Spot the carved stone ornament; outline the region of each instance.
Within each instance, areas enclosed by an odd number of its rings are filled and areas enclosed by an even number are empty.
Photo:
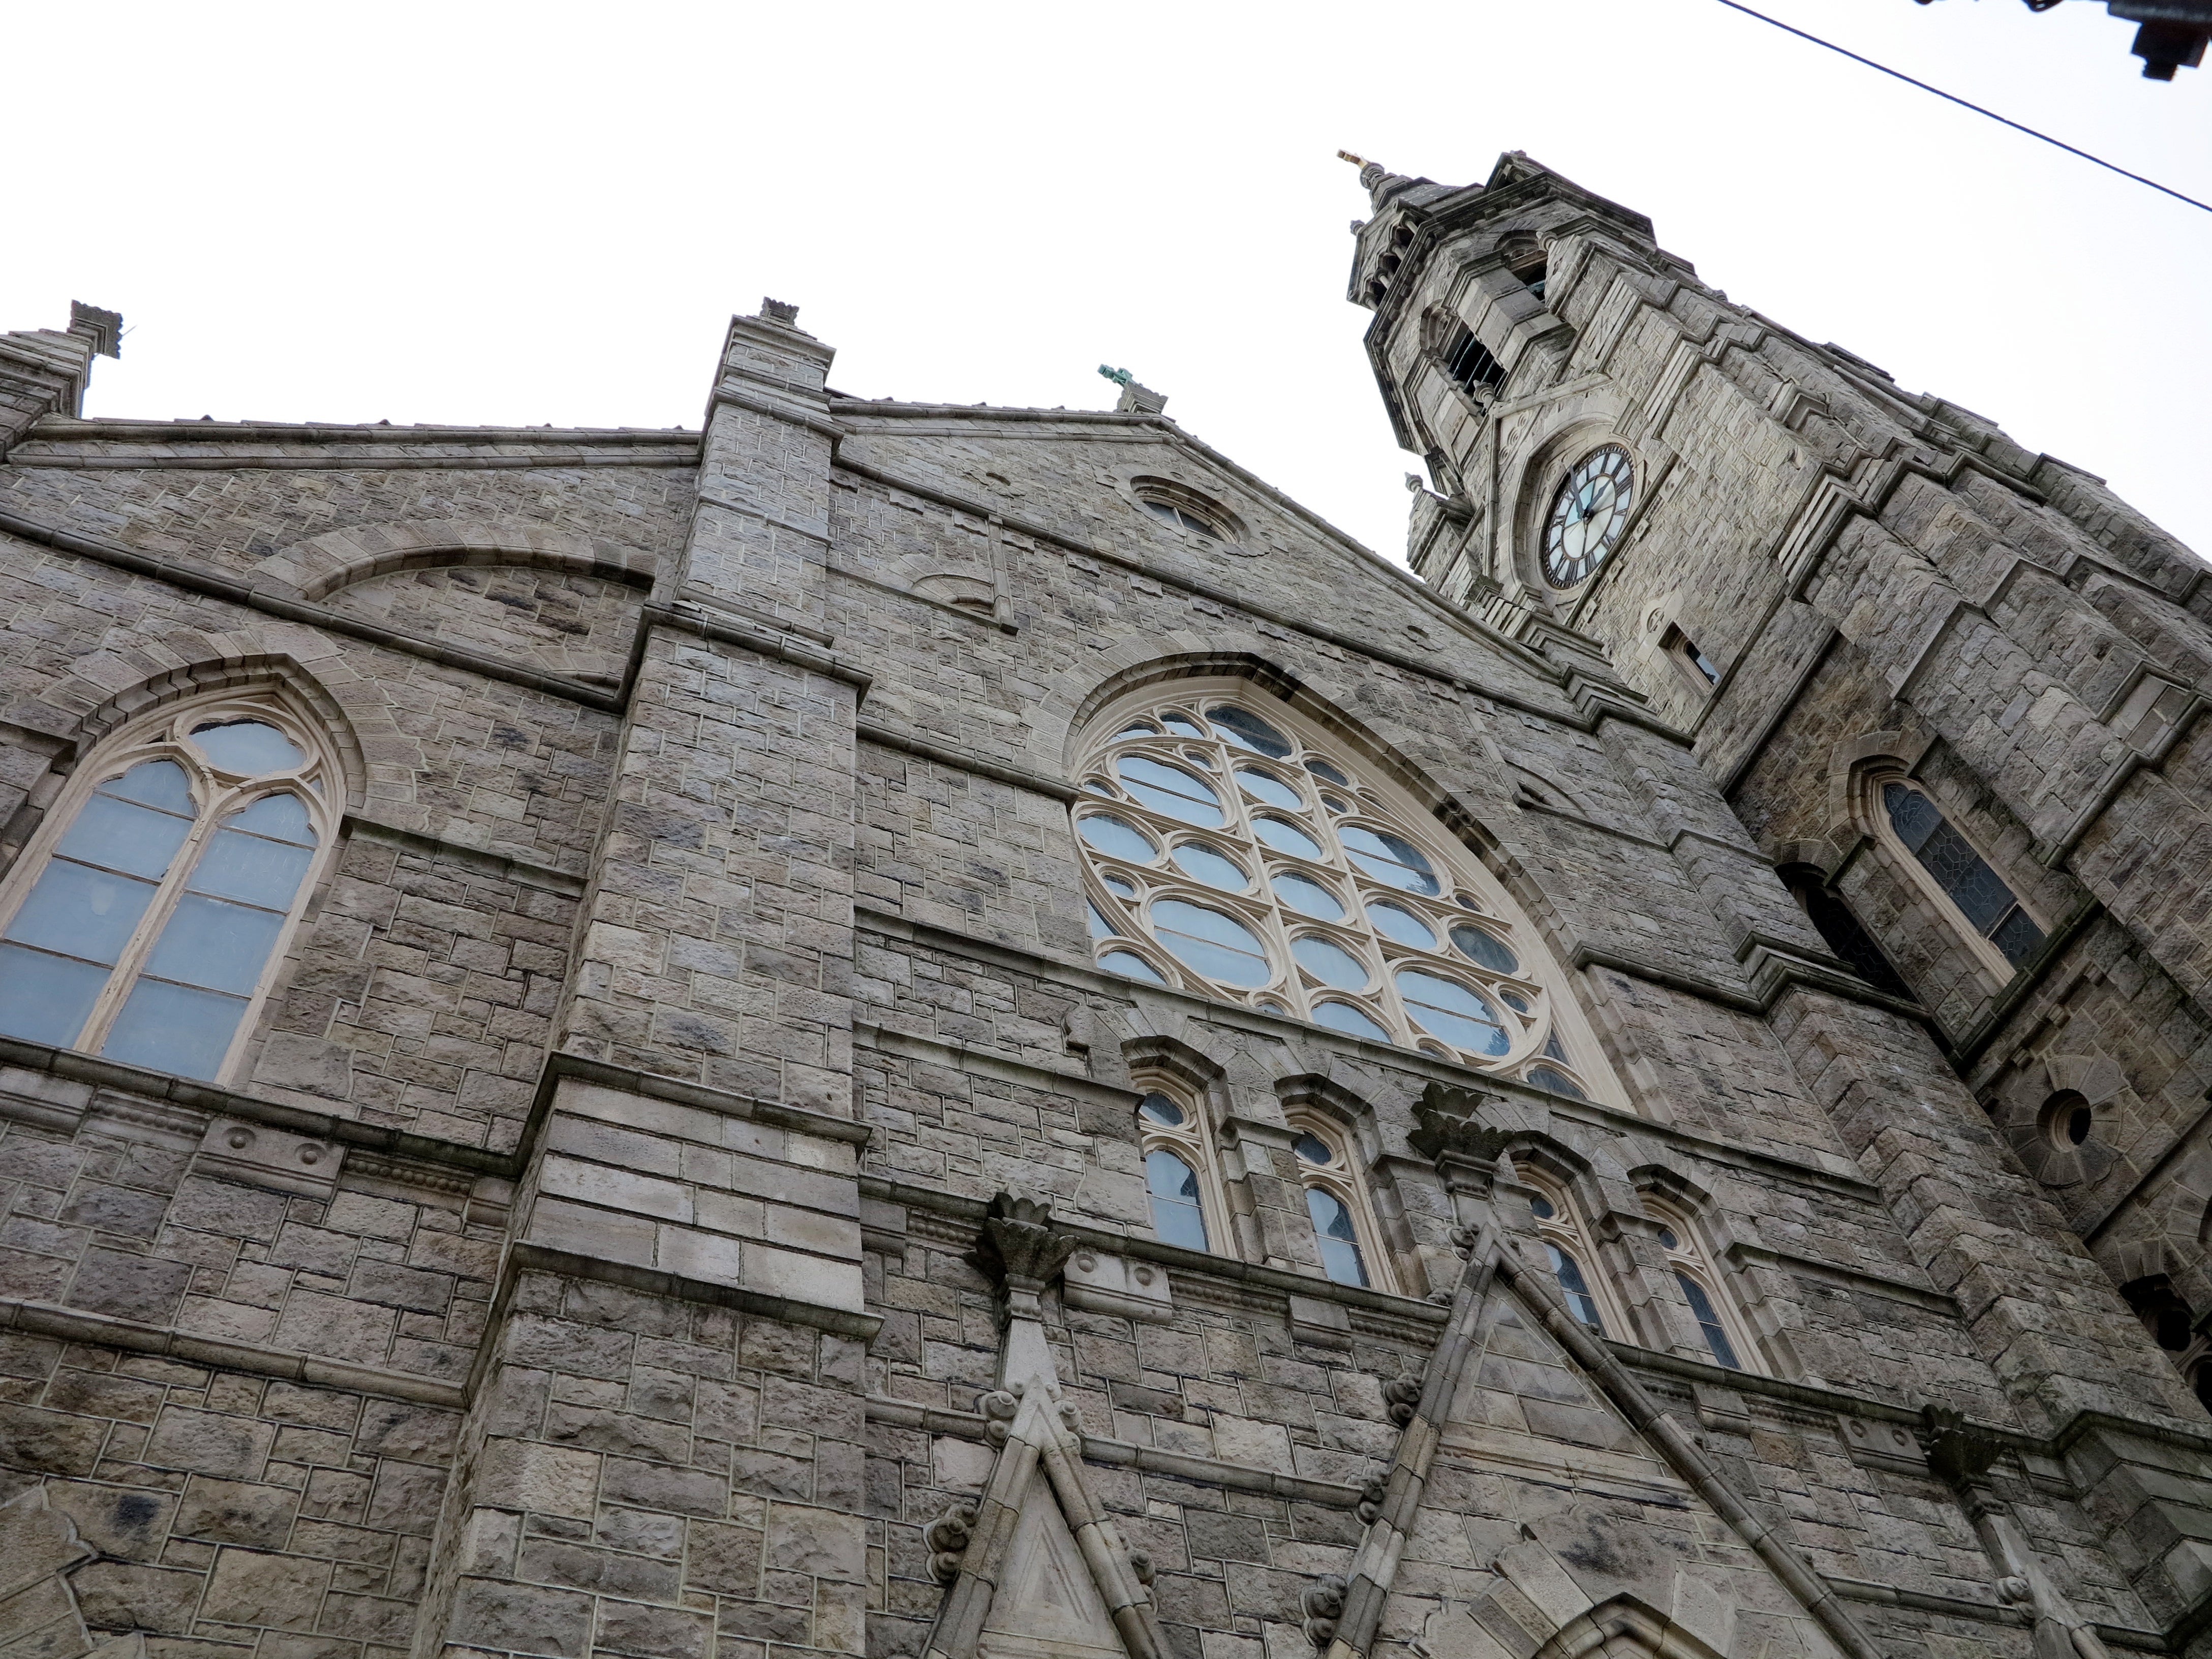
[[[1486,1193],[1494,1175],[1496,1160],[1515,1133],[1482,1121],[1480,1113],[1497,1098],[1480,1091],[1433,1082],[1426,1086],[1413,1109],[1419,1127],[1407,1137],[1412,1149],[1433,1161],[1449,1185]]]
[[[1416,1413],[1423,1389],[1422,1379],[1413,1375],[1403,1375],[1383,1382],[1381,1391],[1390,1420],[1402,1429],[1411,1424]]]
[[[978,1506],[972,1501],[963,1501],[948,1509],[925,1529],[924,1541],[931,1552],[931,1571],[939,1583],[950,1584],[957,1577],[961,1559],[971,1540],[979,1513]]]
[[[987,1442],[994,1448],[1003,1448],[1009,1438],[1012,1425],[1018,1409],[1019,1384],[1015,1389],[995,1390],[981,1395],[977,1401],[977,1410],[986,1419],[985,1435]]]
[[[1140,1585],[1150,1587],[1157,1577],[1157,1565],[1150,1553],[1141,1549],[1133,1549],[1128,1553],[1128,1562],[1133,1573]]]
[[[1363,1525],[1372,1526],[1380,1516],[1382,1505],[1387,1494],[1387,1482],[1381,1475],[1371,1479],[1362,1487],[1358,1500],[1355,1506],[1355,1515]]]
[[[1010,1316],[1040,1318],[1039,1296],[1060,1274],[1077,1242],[1053,1231],[1048,1205],[1001,1191],[990,1201],[975,1246],[966,1260],[1000,1285]]]
[[[1962,1489],[1979,1485],[2002,1448],[2002,1441],[1970,1424],[1958,1410],[1931,1404],[1924,1407],[1917,1435],[1931,1473],[1954,1487]]]
[[[1348,1581],[1340,1574],[1329,1574],[1316,1580],[1301,1593],[1300,1606],[1304,1619],[1304,1633],[1316,1650],[1326,1650],[1334,1638],[1344,1608]]]
[[[1463,1225],[1454,1228],[1449,1236],[1450,1243],[1455,1253],[1463,1260],[1471,1259],[1481,1239],[1480,1229]]]

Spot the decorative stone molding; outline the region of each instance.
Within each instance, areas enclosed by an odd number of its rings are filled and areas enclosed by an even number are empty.
[[[1423,1384],[1420,1377],[1408,1374],[1383,1381],[1381,1391],[1390,1420],[1402,1430],[1413,1421],[1421,1397]]]
[[[1338,1622],[1343,1614],[1348,1583],[1341,1574],[1328,1574],[1317,1579],[1300,1594],[1300,1610],[1304,1616],[1303,1628],[1307,1639],[1316,1650],[1326,1650],[1336,1635]]]
[[[1413,1108],[1419,1126],[1407,1139],[1412,1149],[1432,1160],[1449,1188],[1486,1197],[1495,1176],[1497,1158],[1517,1132],[1483,1122],[1481,1113],[1497,1104],[1499,1098],[1481,1091],[1431,1082]]]
[[[998,1284],[1006,1313],[1012,1317],[1040,1318],[1042,1293],[1059,1277],[1077,1242],[1054,1231],[1048,1204],[1002,1191],[991,1200],[975,1246],[966,1261]]]
[[[969,1545],[980,1510],[973,1501],[954,1504],[924,1530],[924,1541],[932,1553],[930,1565],[932,1574],[940,1583],[949,1585],[958,1577],[961,1559]]]

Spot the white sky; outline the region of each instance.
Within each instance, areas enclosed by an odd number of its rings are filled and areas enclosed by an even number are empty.
[[[1345,303],[1349,220],[1367,208],[1340,146],[1451,184],[1484,178],[1499,150],[1516,149],[1654,219],[1662,242],[1740,300],[2001,422],[2020,441],[2097,471],[2167,527],[2211,552],[2212,218],[1704,0],[1450,0],[1438,4],[777,5],[110,5],[98,13],[23,0],[0,9],[8,68],[11,244],[0,259],[0,329],[64,325],[72,297],[124,312],[124,360],[99,365],[88,412],[134,417],[696,426],[726,318],[774,294],[840,353],[832,384],[864,397],[1107,407],[1099,362],[1130,367],[1189,428],[1393,558],[1402,557],[1404,476],[1358,343],[1368,314]],[[2212,201],[2212,67],[2144,82],[2124,25],[2087,0],[2033,16],[2014,0],[1766,0],[1761,9]]]

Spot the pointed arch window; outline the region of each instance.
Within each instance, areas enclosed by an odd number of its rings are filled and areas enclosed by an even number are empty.
[[[1216,1251],[1225,1237],[1220,1229],[1218,1186],[1213,1172],[1211,1146],[1200,1106],[1182,1091],[1153,1086],[1142,1096],[1136,1114],[1152,1219],[1155,1234],[1162,1242],[1200,1251]]]
[[[1098,965],[1136,981],[1177,988],[1497,1072],[1573,1098],[1607,1093],[1593,1039],[1559,973],[1500,884],[1389,778],[1288,708],[1261,703],[1246,682],[1183,683],[1124,700],[1105,713],[1086,761],[1073,825],[1087,865],[1090,927]]]
[[[1646,1197],[1645,1212],[1660,1225],[1655,1239],[1665,1254],[1667,1269],[1697,1325],[1703,1343],[1713,1362],[1727,1370],[1750,1370],[1746,1359],[1753,1352],[1735,1310],[1698,1235],[1692,1216],[1670,1206],[1656,1203]]]
[[[1995,949],[2009,968],[2018,969],[2043,945],[2045,935],[2008,886],[1923,791],[1905,781],[1893,779],[1881,783],[1879,791],[1883,816],[1888,828],[1972,933]]]
[[[0,1035],[89,1051],[129,1064],[213,1081],[235,1060],[332,841],[331,769],[320,734],[274,699],[202,699],[122,732],[81,769],[0,896]]]
[[[1340,1283],[1387,1289],[1387,1261],[1363,1187],[1353,1169],[1345,1136],[1335,1125],[1314,1116],[1292,1116],[1292,1159],[1326,1277]]]
[[[1537,1236],[1565,1303],[1572,1316],[1601,1337],[1624,1334],[1628,1328],[1613,1304],[1613,1298],[1598,1270],[1595,1250],[1565,1189],[1541,1178],[1525,1177],[1530,1188],[1529,1206],[1536,1224]]]

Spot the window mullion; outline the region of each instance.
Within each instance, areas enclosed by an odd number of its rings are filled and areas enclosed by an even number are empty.
[[[157,888],[128,945],[121,953],[76,1046],[85,1052],[98,1054],[113,1020],[143,969],[144,963],[161,934],[212,834],[237,790],[216,785]]]

